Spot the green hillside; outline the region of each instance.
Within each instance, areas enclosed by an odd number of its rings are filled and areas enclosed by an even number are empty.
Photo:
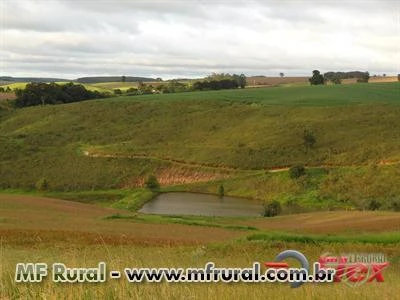
[[[1,113],[0,128],[1,150],[0,187],[6,188],[33,189],[40,178],[47,178],[50,189],[62,191],[138,187],[150,172],[163,177],[164,187],[184,183],[178,189],[215,192],[221,179],[228,187],[228,194],[264,199],[279,197],[287,200],[295,194],[304,202],[325,200],[318,205],[322,207],[331,200],[345,206],[349,200],[391,199],[396,187],[386,190],[382,188],[400,177],[397,163],[400,159],[400,83],[379,83],[326,86],[318,86],[233,90],[111,98],[64,105],[25,108]],[[314,172],[310,168],[307,182],[291,181],[286,173],[269,173],[265,170],[292,165],[296,163],[322,168]],[[369,190],[359,190],[360,195],[348,187],[348,194],[338,193],[349,181],[351,177],[356,185],[370,179],[372,183]],[[304,129],[312,132],[317,141],[310,149],[304,146]],[[329,166],[336,167],[329,172],[325,171]],[[387,182],[379,182],[377,177]]]

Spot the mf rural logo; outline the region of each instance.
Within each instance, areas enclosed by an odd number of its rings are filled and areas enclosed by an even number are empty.
[[[320,256],[317,262],[314,263],[314,280],[311,278],[303,280],[291,282],[290,284],[292,288],[296,288],[307,282],[317,282],[318,276],[323,276],[327,274],[323,270],[331,270],[333,274],[333,282],[342,282],[350,286],[356,287],[365,283],[376,282],[384,282],[384,278],[382,273],[389,265],[384,254],[378,253],[352,253],[335,256],[327,253]],[[301,252],[294,250],[287,250],[278,254],[275,258],[273,262],[265,262],[264,265],[269,268],[284,269],[289,269],[289,264],[283,261],[286,259],[292,259],[297,260],[300,264],[302,269],[308,271],[309,273],[310,265],[306,257]]]

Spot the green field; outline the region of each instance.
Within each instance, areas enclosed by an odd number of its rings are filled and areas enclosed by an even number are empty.
[[[121,97],[63,105],[36,107],[1,112],[0,139],[3,146],[1,152],[1,188],[32,190],[41,178],[47,179],[51,191],[67,191],[130,188],[139,188],[149,174],[156,173],[165,189],[198,191],[216,193],[219,183],[226,184],[226,194],[266,200],[277,198],[284,202],[297,202],[301,205],[323,209],[338,207],[361,207],[371,200],[377,198],[385,209],[397,201],[399,172],[397,163],[400,159],[399,149],[400,83],[377,83],[328,86],[255,89]],[[302,163],[310,167],[307,177],[300,180],[291,180],[286,172],[270,174],[269,169],[290,166],[296,163]],[[304,149],[302,132],[306,129],[312,130],[318,142],[310,149]],[[368,183],[368,190],[362,187]]]

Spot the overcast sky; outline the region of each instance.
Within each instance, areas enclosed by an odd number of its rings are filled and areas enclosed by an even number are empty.
[[[168,78],[175,77],[200,77],[215,72],[244,73],[248,75],[261,75],[276,76],[283,71],[286,76],[309,75],[314,68],[322,72],[333,71],[368,70],[372,74],[400,74],[400,1],[390,0],[364,1],[360,0],[346,1],[190,1],[115,1],[93,0],[80,1],[68,0],[0,0],[0,75],[21,76],[42,76],[70,78],[92,75],[134,75]]]

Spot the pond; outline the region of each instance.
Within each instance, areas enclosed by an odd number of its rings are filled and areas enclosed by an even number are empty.
[[[225,196],[221,198],[215,195],[195,193],[177,192],[173,192],[169,193],[163,193],[159,195],[152,200],[146,203],[139,211],[140,213],[174,215],[192,215],[215,216],[260,216],[262,211],[262,205],[257,201],[241,198]]]

